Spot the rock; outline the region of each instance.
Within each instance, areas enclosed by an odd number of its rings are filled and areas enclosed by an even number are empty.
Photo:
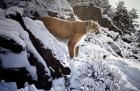
[[[21,45],[18,44],[15,40],[11,39],[8,38],[8,37],[0,35],[0,47],[8,49],[15,53],[19,53],[24,50],[26,49]]]
[[[8,1],[10,0],[2,0],[0,4],[0,8],[5,9],[5,10],[10,7],[16,6],[17,7],[23,8],[23,15],[32,18],[40,16],[44,16],[48,15],[61,18],[70,20],[74,20],[74,15],[73,10],[69,4],[67,0],[38,0],[40,1],[36,0],[12,0]]]
[[[67,67],[63,66],[63,64],[59,61],[61,60],[59,60],[55,57],[54,56],[52,52],[49,48],[47,49],[43,47],[45,46],[42,41],[43,40],[38,39],[37,37],[38,37],[37,35],[33,35],[33,30],[31,30],[28,28],[27,27],[24,22],[25,22],[22,17],[17,11],[16,14],[17,15],[9,15],[10,17],[11,18],[15,20],[20,23],[24,30],[28,32],[30,38],[34,46],[38,52],[42,57],[45,61],[50,70],[52,78],[58,78],[63,76],[64,75],[69,75],[70,73],[71,72],[69,67]],[[31,19],[30,22],[34,23]],[[55,42],[54,44],[56,44]]]
[[[127,38],[122,38],[123,41],[128,43],[132,43],[132,40]]]
[[[20,29],[20,24],[13,20],[4,18],[6,19],[4,19],[1,20],[2,23],[0,24],[1,28],[0,35],[0,81],[3,80],[4,80],[7,82],[16,82],[17,84],[18,89],[20,88],[24,88],[25,81],[26,82],[28,82],[30,84],[35,84],[36,87],[40,89],[44,89],[47,90],[51,89],[52,85],[52,79],[48,73],[49,73],[48,70],[46,70],[44,65],[37,59],[36,54],[34,54],[30,53],[30,51],[27,47],[27,46],[30,47],[29,45],[26,45],[25,41],[27,41],[26,38],[21,37],[21,35],[19,31],[23,31],[21,30]],[[22,35],[26,36],[23,32]],[[28,55],[27,53],[28,51]],[[16,30],[17,29],[19,30]]]
[[[95,6],[94,3],[88,3],[84,4],[78,4],[73,6],[73,8],[75,15],[76,15],[82,20],[91,20],[98,21],[99,24],[104,27],[109,28],[109,30],[111,30],[117,32],[121,35],[123,35],[122,31],[119,29],[114,25],[113,26],[113,22],[111,18],[110,18],[106,15],[102,15],[102,13],[101,9]]]
[[[36,70],[38,78],[37,81],[35,80],[28,83],[32,83],[33,85],[33,82],[38,89],[43,89],[47,90],[51,89],[52,85],[52,78],[51,80],[50,76],[46,75],[48,74],[45,70],[44,66],[40,63],[39,63],[35,57],[34,57],[32,53],[28,53],[31,55],[28,57],[28,59],[31,65],[36,67]]]
[[[31,76],[27,70],[25,69],[27,68],[0,68],[0,80],[5,80],[7,82],[16,82],[17,84],[17,88],[23,88],[26,81],[27,82],[31,82]]]
[[[102,18],[101,9],[94,6],[94,3],[89,3],[87,4],[78,4],[73,6],[73,8],[75,15],[76,15],[82,20],[92,20],[97,21],[98,20],[101,25],[101,22],[100,22]]]
[[[1,0],[0,3],[0,8],[4,8],[3,9],[7,8],[6,2],[3,1],[5,0]]]

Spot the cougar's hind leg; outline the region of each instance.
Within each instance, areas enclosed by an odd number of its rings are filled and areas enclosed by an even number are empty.
[[[79,46],[76,46],[75,51],[75,57],[78,57],[79,51]]]

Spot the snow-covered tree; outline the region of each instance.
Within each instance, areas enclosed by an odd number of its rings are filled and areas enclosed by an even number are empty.
[[[136,21],[134,20],[138,18],[138,17],[136,9],[133,9],[129,11],[127,9],[125,6],[125,5],[124,1],[120,1],[118,4],[117,9],[116,7],[116,12],[114,13],[113,20],[116,26],[120,29],[125,33],[130,34],[135,32],[136,31],[136,27],[138,27],[138,25],[134,23]]]
[[[129,15],[132,20],[133,25],[138,28],[139,26],[138,22],[135,20],[139,18],[138,13],[137,15],[137,11],[134,7],[133,9],[129,11]]]
[[[109,14],[109,13],[111,10],[111,5],[110,5],[108,0],[98,0],[96,1],[100,1],[99,4],[99,5],[102,9],[103,10],[103,14]]]

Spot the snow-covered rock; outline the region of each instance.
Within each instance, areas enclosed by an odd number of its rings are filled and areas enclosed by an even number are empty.
[[[0,63],[1,63],[0,67],[4,69],[3,70],[7,70],[7,74],[5,71],[1,71],[3,72],[1,74],[5,75],[9,75],[12,70],[9,69],[11,69],[15,70],[19,69],[19,72],[18,71],[14,74],[12,74],[13,79],[11,80],[13,81],[17,79],[19,79],[16,81],[20,81],[21,78],[17,77],[19,78],[16,78],[16,74],[17,74],[22,74],[20,73],[20,68],[27,68],[24,70],[29,72],[29,74],[24,74],[23,72],[24,76],[23,77],[26,75],[28,76],[30,74],[33,77],[29,80],[25,80],[28,81],[33,80],[37,80],[39,74],[37,74],[38,70],[44,70],[44,73],[42,74],[47,74],[45,75],[49,77],[46,79],[50,79],[50,72],[47,67],[45,62],[44,61],[37,52],[31,43],[31,42],[27,33],[28,32],[25,32],[19,23],[15,21],[10,19],[2,18],[0,24],[1,28],[0,26],[1,34],[0,32],[1,39],[4,38],[2,39],[8,40],[8,42],[4,41],[1,41],[1,48],[0,59],[1,59]],[[37,56],[35,56],[35,57],[39,63],[38,62],[38,66],[42,66],[43,69],[39,69],[34,66],[31,65],[28,59],[29,53],[27,52],[30,52]],[[5,80],[11,78],[6,78],[4,77]],[[17,50],[19,46],[20,50]],[[8,68],[9,70],[6,69]],[[1,79],[3,79],[2,77]],[[39,64],[40,63],[42,64]],[[23,79],[25,78],[22,78]]]
[[[74,19],[74,15],[73,10],[67,1],[68,0],[26,0],[28,1],[24,0],[22,1],[20,0],[5,0],[2,2],[1,3],[6,5],[6,8],[12,7],[12,6],[16,7],[14,6],[18,7],[23,8],[23,12],[24,10],[23,15],[25,16],[32,17],[32,18],[40,16],[46,16],[48,15],[58,17],[65,19]]]
[[[40,40],[41,44],[42,45],[37,45],[40,46],[44,49],[41,49],[38,47],[36,47],[40,49],[39,50],[37,49],[37,50],[43,58],[45,61],[47,65],[48,63],[49,68],[52,72],[52,75],[54,72],[54,78],[55,76],[56,78],[58,73],[58,76],[61,75],[63,75],[60,73],[62,72],[64,76],[65,75],[67,74],[68,76],[70,72],[69,66],[67,62],[68,61],[67,56],[65,52],[62,47],[58,42],[49,32],[44,26],[42,22],[40,23],[39,21],[37,22],[41,24],[40,25],[39,27],[39,24],[38,24],[29,18],[25,17],[27,18],[24,18],[24,21],[27,27],[27,30],[28,28],[30,32],[39,40]],[[33,42],[35,42],[34,40]],[[57,68],[56,66],[57,64]]]
[[[6,11],[0,8],[0,17],[4,17],[6,12],[4,12]]]

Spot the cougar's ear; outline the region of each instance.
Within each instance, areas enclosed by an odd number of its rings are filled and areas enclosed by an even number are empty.
[[[88,20],[88,22],[87,20],[88,26],[92,26],[93,25],[92,20]]]
[[[93,20],[98,23],[98,19]]]

